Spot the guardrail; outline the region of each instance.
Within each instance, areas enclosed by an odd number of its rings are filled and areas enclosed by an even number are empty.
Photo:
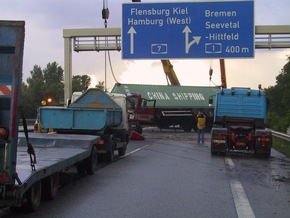
[[[34,126],[32,125],[28,125],[27,128],[28,132],[33,132],[34,130]],[[18,132],[19,131],[20,132],[24,132],[24,130],[23,126],[20,125],[19,128]]]
[[[26,119],[27,125],[27,129],[29,132],[33,132],[34,130],[34,125],[35,119]],[[19,119],[19,132],[24,132],[24,128],[23,126],[22,119]]]
[[[277,132],[272,130],[272,135],[279,138],[289,141],[290,141],[290,135],[283,133]]]
[[[270,130],[272,131],[272,135],[275,137],[283,139],[287,141],[290,141],[290,136],[289,134],[281,133],[276,131]],[[32,125],[28,125],[27,128],[29,132],[35,131],[34,130],[34,126]],[[22,132],[24,131],[24,129],[22,125],[19,125],[19,131]],[[35,121],[34,119],[30,119],[29,121]]]

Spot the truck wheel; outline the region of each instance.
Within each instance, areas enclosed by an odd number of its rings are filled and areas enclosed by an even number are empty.
[[[97,150],[96,146],[93,146],[91,155],[88,160],[87,165],[87,173],[91,175],[94,174],[94,173],[96,169],[98,160],[97,155],[98,157]]]
[[[213,146],[214,148],[213,143],[213,141],[211,141],[211,155],[215,156],[219,154],[218,153],[216,150],[214,150]]]
[[[271,152],[266,152],[268,153],[263,154],[264,159],[265,158],[269,158],[271,154]]]
[[[218,152],[214,151],[211,151],[211,155],[215,156],[218,155]]]
[[[254,153],[256,157],[269,158],[271,154],[271,148],[268,152],[264,152],[262,153],[263,152],[260,153],[256,150],[258,149],[254,149]]]
[[[27,201],[24,206],[24,208],[28,210],[29,212],[33,212],[37,210],[40,204],[41,200],[42,189],[41,185],[41,181],[37,181],[37,182],[33,184],[31,188],[28,190],[27,195]]]
[[[211,149],[211,155],[215,156],[218,155],[218,152],[212,149],[214,148],[211,148]]]
[[[106,159],[108,163],[112,163],[114,158],[114,149],[113,142],[114,144],[113,136],[108,134],[107,133],[104,137],[105,144],[107,147]]]
[[[136,129],[137,133],[142,134],[143,130],[141,125],[140,124],[136,124]]]
[[[124,141],[124,146],[122,148],[118,149],[118,155],[120,156],[124,156],[126,153],[127,145]]]
[[[227,154],[227,152],[225,151],[220,151],[220,155],[222,156],[226,156]]]
[[[59,184],[59,173],[56,173],[44,179],[43,181],[42,188],[44,198],[50,200],[54,199],[57,196]]]

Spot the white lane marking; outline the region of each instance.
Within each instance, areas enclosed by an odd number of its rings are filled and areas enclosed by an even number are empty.
[[[226,164],[228,165],[230,169],[233,169],[234,167],[234,163],[232,159],[227,157],[224,158]]]
[[[236,208],[237,214],[239,218],[255,218],[254,212],[253,211],[251,207],[245,192],[242,185],[240,181],[236,180],[230,180],[230,184]]]
[[[240,181],[231,179],[230,181],[230,185],[232,193],[234,200],[235,205],[238,217],[241,218],[255,218],[254,212],[253,211],[251,207],[243,187]],[[226,157],[224,158],[226,165],[228,165],[230,169],[233,169],[234,167],[234,163],[231,158]],[[146,145],[142,147],[132,151],[123,156],[124,157],[131,155],[137,152],[150,146],[152,145]]]
[[[132,151],[128,153],[125,153],[127,154],[123,156],[123,158],[133,154],[137,152],[150,146],[152,145],[146,145],[144,146],[139,148]]]
[[[233,196],[236,209],[238,217],[241,218],[255,218],[255,216],[245,192],[243,187],[240,181],[235,179],[230,179],[230,183],[231,191]],[[228,157],[225,157],[224,160],[226,165],[231,169],[233,169],[235,165],[232,159]]]

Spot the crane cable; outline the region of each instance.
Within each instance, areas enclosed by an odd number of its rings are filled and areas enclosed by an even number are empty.
[[[219,86],[217,84],[213,82],[212,77],[213,73],[212,64],[212,59],[210,62],[209,76],[209,85],[210,87],[211,83],[215,85],[217,87]]]
[[[112,75],[115,81],[115,82],[119,84],[119,83],[116,78],[113,70],[110,56],[110,52],[108,50],[108,55],[110,67]]]
[[[110,53],[109,51],[105,51],[105,89],[107,92],[107,87],[106,83],[107,79],[106,77],[107,73],[106,71],[107,67],[107,54],[108,52],[108,57],[110,69],[113,77],[116,83],[119,83],[116,78],[114,73],[111,60]],[[102,17],[105,21],[104,22],[105,28],[107,28],[108,22],[107,20],[109,19],[109,13],[108,4],[107,0],[103,0],[103,2]]]

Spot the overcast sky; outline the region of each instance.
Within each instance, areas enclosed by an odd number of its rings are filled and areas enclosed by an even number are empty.
[[[63,29],[78,28],[104,28],[104,22],[101,15],[103,5],[103,0],[85,0],[81,1],[73,0],[1,0],[0,14],[1,20],[24,20],[26,24],[25,46],[23,70],[24,76],[24,80],[30,76],[30,72],[35,64],[45,68],[48,63],[55,61],[64,68],[64,50]],[[256,88],[259,83],[264,87],[275,85],[276,77],[287,62],[287,55],[290,55],[290,49],[256,50],[254,59],[225,59],[226,66],[227,82],[229,87],[249,87]],[[118,82],[125,83],[150,84],[167,84],[160,60],[138,60],[134,61],[122,60],[121,52],[110,51],[113,70]],[[182,85],[186,85],[197,86],[202,85],[206,86],[215,84],[220,85],[220,76],[219,63],[218,59],[195,60],[191,59],[183,60],[171,60],[175,71]],[[290,25],[290,0],[255,0],[255,25]],[[73,52],[73,75],[79,75],[86,74],[92,76],[93,86],[99,81],[105,81],[105,52],[83,52],[77,53]],[[131,3],[131,0],[107,0],[110,12],[110,16],[108,22],[108,28],[113,27],[121,27],[122,18],[121,13],[122,3]],[[107,62],[107,87],[109,90],[114,86],[115,82]],[[142,2],[179,2],[176,0],[160,0],[156,1],[150,0],[142,0]],[[211,66],[214,72],[212,82],[209,81],[209,76],[208,71]]]

